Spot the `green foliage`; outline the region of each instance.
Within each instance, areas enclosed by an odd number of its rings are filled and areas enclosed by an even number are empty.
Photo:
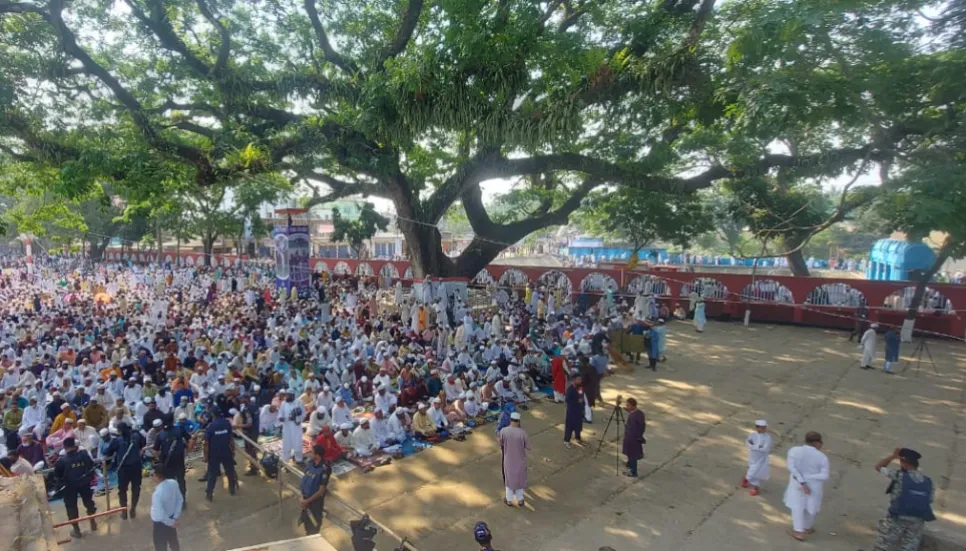
[[[357,251],[362,252],[365,240],[372,238],[379,231],[384,231],[388,228],[389,220],[377,212],[371,202],[365,202],[357,219],[351,220],[344,218],[336,207],[332,209],[332,219],[334,230],[330,238],[332,242],[347,242]]]
[[[885,164],[894,179],[962,133],[966,70],[961,3],[936,0],[732,0],[728,2],[685,0],[534,2],[530,0],[382,0],[237,2],[228,0],[37,1],[0,3],[0,162],[27,164],[36,178],[20,182],[72,201],[86,199],[108,180],[125,199],[171,231],[234,232],[251,211],[212,203],[221,193],[257,176],[274,174],[326,187],[312,199],[317,203],[353,196],[389,198],[408,221],[400,225],[413,250],[440,245],[424,232],[460,199],[475,230],[491,242],[512,232],[532,232],[563,223],[593,188],[624,185],[673,196],[733,179],[732,189],[755,200],[741,216],[760,233],[805,206],[797,226],[822,226],[813,185]],[[496,178],[520,179],[514,192],[494,204],[495,214],[463,195],[478,193],[481,182]],[[493,258],[499,251],[471,249],[466,256]],[[176,215],[171,202],[187,205],[191,217]],[[924,20],[921,12],[940,13],[935,21]],[[479,269],[470,262],[465,267],[471,277]]]
[[[631,245],[636,250],[658,242],[686,250],[697,236],[713,229],[712,220],[701,201],[695,196],[670,195],[631,188],[623,187],[614,191],[598,193],[589,198],[581,209],[576,214],[577,225],[588,234]]]

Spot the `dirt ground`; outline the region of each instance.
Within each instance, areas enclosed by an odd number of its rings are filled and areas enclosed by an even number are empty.
[[[705,333],[698,336],[688,323],[669,326],[668,360],[654,373],[640,368],[609,377],[602,386],[605,400],[613,402],[618,395],[637,397],[647,416],[647,445],[638,480],[616,476],[615,446],[607,441],[596,457],[597,442],[612,409],[598,409],[584,436],[587,448],[566,450],[562,443],[564,406],[544,403],[523,414],[532,442],[525,510],[503,505],[500,455],[492,426],[485,427],[463,442],[450,442],[367,474],[354,473],[333,482],[323,534],[341,550],[351,551],[347,536],[336,524],[354,518],[336,501],[341,500],[365,511],[422,550],[475,550],[471,528],[478,519],[488,523],[495,535],[495,547],[504,551],[595,551],[607,546],[616,551],[643,549],[683,551],[773,549],[871,550],[877,521],[886,509],[885,480],[871,466],[897,446],[913,447],[923,454],[922,468],[937,484],[935,510],[940,519],[929,527],[946,538],[966,542],[966,442],[963,432],[966,397],[966,349],[961,344],[929,341],[938,375],[927,362],[896,377],[858,369],[858,348],[841,332],[799,327],[709,323]],[[280,521],[276,488],[260,478],[244,478],[239,496],[230,498],[221,486],[212,505],[203,501],[200,483],[189,484],[189,506],[180,529],[183,550],[224,549],[296,536],[294,499],[287,499]],[[833,470],[813,538],[802,545],[785,534],[791,518],[781,499],[788,476],[784,459],[789,446],[802,441],[806,430],[822,431]],[[126,550],[151,549],[148,483],[137,521],[106,521],[98,532],[68,546],[71,550],[85,551],[120,545]],[[771,478],[758,498],[737,487],[747,461],[742,441],[757,418],[766,418],[776,446],[771,457]],[[391,550],[390,540],[380,537],[379,550]],[[64,519],[63,506],[54,506],[55,520]],[[912,354],[914,345],[906,344],[902,355]]]

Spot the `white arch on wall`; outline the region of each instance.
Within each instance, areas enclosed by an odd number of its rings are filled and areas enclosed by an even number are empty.
[[[662,296],[671,296],[670,285],[664,279],[647,274],[640,275],[631,280],[626,287],[625,291],[632,294],[636,294],[641,293]]]
[[[390,263],[385,263],[380,269],[379,273],[380,277],[394,279],[399,279],[399,273],[397,269],[394,265]]]
[[[339,261],[334,265],[333,271],[335,275],[349,275],[353,272],[350,267],[347,263],[343,261]]]
[[[314,271],[317,273],[329,273],[330,269],[328,265],[325,261],[320,261],[315,264]]]
[[[546,286],[550,292],[559,289],[565,291],[567,295],[571,295],[573,292],[573,286],[569,277],[564,273],[558,270],[548,270],[539,276],[538,280],[538,284]]]
[[[774,279],[760,279],[746,285],[741,291],[740,299],[744,301],[759,302],[772,302],[790,304],[795,304],[793,293],[789,289]]]
[[[681,296],[687,297],[693,290],[705,299],[724,300],[729,299],[729,290],[724,284],[714,278],[706,277],[694,278],[690,283],[682,285]]]
[[[490,284],[495,281],[493,277],[488,270],[484,268],[477,273],[472,280],[471,285],[481,286],[485,286]]]
[[[868,304],[867,299],[861,291],[845,283],[827,283],[814,288],[805,296],[805,303],[818,306],[855,307]]]
[[[405,271],[403,278],[404,279],[409,280],[413,279],[414,274],[411,266],[408,266]]]
[[[580,288],[582,292],[603,292],[611,288],[615,292],[620,289],[617,281],[609,275],[601,272],[592,272],[583,278],[580,284]]]
[[[194,266],[195,264],[195,260],[193,256],[187,256],[185,260],[185,264],[188,266]]]
[[[951,300],[940,292],[930,287],[927,287],[920,306],[921,311],[928,312],[936,312],[946,314],[953,314],[955,310]],[[895,291],[885,298],[883,306],[896,310],[908,310],[910,304],[915,291],[915,286],[909,286],[899,290]]]
[[[365,262],[362,262],[357,265],[356,272],[355,272],[357,276],[374,276],[374,271],[371,265]]]
[[[164,262],[168,263],[172,263],[173,261],[173,257],[169,254],[170,255],[165,255],[164,260]]]
[[[510,268],[502,274],[499,280],[500,285],[519,286],[525,285],[529,283],[529,278],[525,273],[518,269]]]

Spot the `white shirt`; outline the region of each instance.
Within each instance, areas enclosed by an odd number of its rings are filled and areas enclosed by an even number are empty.
[[[790,448],[787,458],[787,466],[790,474],[789,483],[784,496],[784,504],[791,509],[802,507],[813,516],[820,511],[822,503],[824,482],[829,479],[829,462],[826,455],[811,445],[802,445]],[[804,482],[810,490],[810,495],[805,495],[801,486]]]
[[[279,413],[277,409],[275,412],[270,411],[271,404],[266,404],[261,409],[259,415],[259,420],[260,430],[266,430],[280,425],[279,420]]]
[[[176,480],[170,479],[166,479],[156,487],[152,496],[152,501],[150,513],[152,521],[162,523],[168,526],[173,526],[180,516],[183,508],[183,498]]]
[[[334,426],[339,426],[344,423],[352,423],[351,409],[347,406],[341,406],[336,405],[332,407],[331,416]]]
[[[374,406],[378,409],[382,410],[385,415],[388,416],[392,407],[397,404],[397,398],[393,393],[386,391],[384,395],[377,392],[374,398]]]
[[[406,437],[406,431],[404,422],[398,415],[394,414],[389,419],[387,422],[388,431],[390,438],[394,439],[399,442],[402,442]]]
[[[430,418],[431,418],[438,428],[444,428],[448,426],[448,421],[442,409],[437,407],[435,406],[430,407],[428,413]]]
[[[357,452],[370,453],[374,451],[378,448],[376,440],[371,429],[365,429],[360,425],[352,434],[352,446]]]

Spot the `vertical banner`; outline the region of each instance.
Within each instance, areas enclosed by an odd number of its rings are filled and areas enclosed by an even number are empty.
[[[297,289],[299,297],[304,298],[309,297],[311,285],[311,272],[309,259],[311,251],[309,237],[309,226],[286,225],[284,226],[276,226],[273,232],[275,248],[276,282],[278,288],[290,294],[293,287]]]

